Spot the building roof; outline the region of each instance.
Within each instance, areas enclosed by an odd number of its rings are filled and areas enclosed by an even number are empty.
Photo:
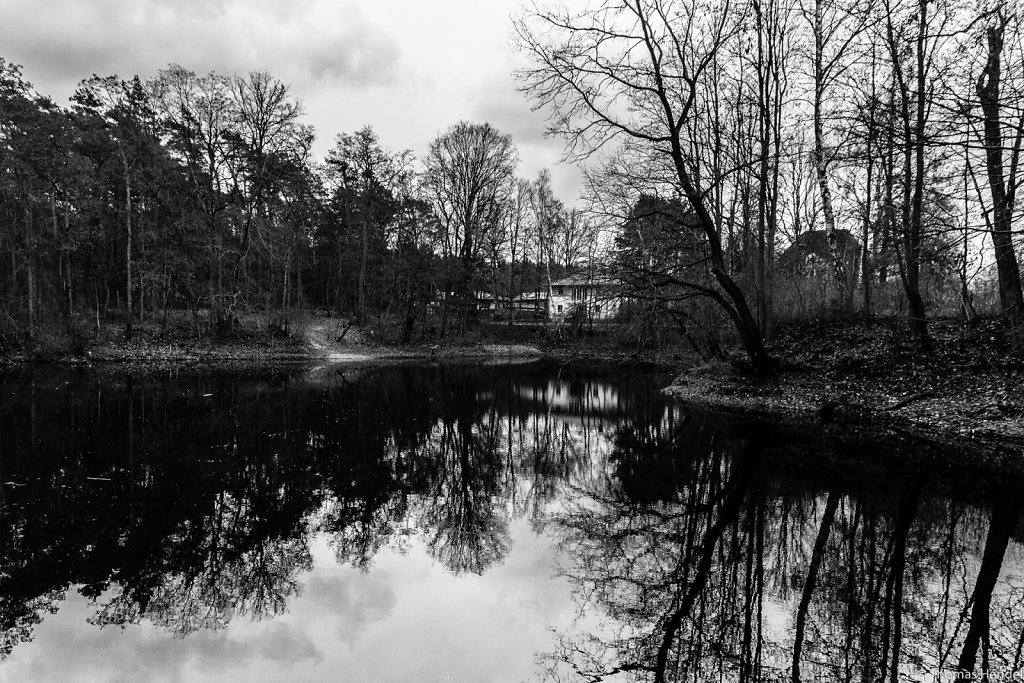
[[[546,299],[548,294],[546,289],[543,290],[525,291],[514,296],[513,299],[527,300],[542,299]]]
[[[563,278],[551,282],[551,286],[555,287],[560,286],[610,286],[615,284],[615,279],[605,276],[590,277],[582,275],[576,275]]]

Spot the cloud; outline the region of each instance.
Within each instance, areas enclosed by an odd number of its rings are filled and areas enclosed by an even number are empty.
[[[151,77],[173,63],[200,74],[212,71],[227,75],[263,69],[291,86],[292,95],[303,102],[307,119],[317,129],[316,156],[326,154],[336,133],[372,124],[387,147],[424,154],[432,138],[459,120],[486,121],[514,138],[522,159],[520,174],[534,178],[538,169],[558,164],[562,142],[544,138],[544,112],[531,112],[529,101],[517,91],[511,71],[518,63],[509,46],[509,15],[515,12],[520,0],[434,0],[387,0],[377,3],[358,3],[354,0],[48,0],[0,0],[0,57],[23,66],[25,78],[40,92],[65,106],[79,81],[94,74]],[[575,170],[553,171],[556,190],[567,203],[574,203],[579,184]]]
[[[519,145],[540,143],[545,140],[545,114],[540,111],[531,111],[531,105],[526,96],[515,89],[517,85],[510,75],[493,78],[479,85],[474,94],[473,101],[474,119],[488,122],[504,133],[511,134]]]
[[[517,83],[511,75],[511,65],[503,74],[481,83],[474,92],[472,100],[472,121],[487,121],[503,133],[511,134],[520,154],[521,160],[519,175],[533,180],[541,169],[546,168],[552,172],[553,189],[558,197],[569,206],[576,206],[580,195],[582,183],[581,175],[576,168],[561,164],[564,140],[546,135],[546,115],[544,111],[532,111],[528,97],[517,90]]]
[[[339,617],[338,626],[338,635],[341,642],[353,644],[370,624],[382,622],[388,619],[394,611],[397,600],[394,590],[393,579],[387,572],[379,571],[366,575],[349,572],[331,577],[315,576],[310,580],[305,592],[307,603],[316,605],[319,612]]]
[[[0,43],[5,51],[4,57],[25,66],[27,75],[44,94],[67,95],[77,81],[94,73],[149,76],[173,61],[198,72],[214,71],[229,73],[266,69],[284,81],[306,83],[327,81],[355,89],[393,81],[401,54],[398,38],[366,19],[355,4],[334,4],[326,0],[297,0],[287,3],[265,0],[144,0],[128,3],[117,0],[49,0],[44,11],[29,0],[7,0],[0,11]],[[64,91],[51,94],[46,86]]]
[[[233,672],[243,663],[251,669],[281,673],[288,667],[300,665],[313,666],[324,659],[306,630],[277,621],[242,625],[231,631],[201,631],[183,639],[170,638],[165,632],[149,624],[130,626],[124,630],[114,627],[100,629],[85,622],[96,607],[78,595],[71,595],[63,606],[59,617],[50,617],[55,623],[40,631],[35,642],[23,645],[24,650],[35,650],[35,655],[5,663],[5,674],[11,674],[10,680],[102,680],[123,681],[190,680],[195,673],[202,673],[205,679],[230,680],[239,678]]]

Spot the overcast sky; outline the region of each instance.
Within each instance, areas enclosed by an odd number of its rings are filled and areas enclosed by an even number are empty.
[[[434,136],[459,120],[487,122],[512,135],[521,155],[520,175],[533,178],[541,168],[551,167],[556,192],[569,206],[576,203],[579,182],[576,170],[558,164],[562,148],[560,140],[543,138],[544,114],[531,112],[529,104],[516,90],[511,72],[519,58],[511,47],[511,15],[517,13],[521,0],[381,0],[357,2],[330,0],[41,0],[1,0],[0,5],[0,56],[24,67],[24,76],[41,92],[65,106],[77,83],[92,74],[149,77],[172,62],[197,72],[237,73],[265,69],[291,86],[319,135],[316,150],[322,156],[337,134],[372,124],[386,147],[423,153]]]

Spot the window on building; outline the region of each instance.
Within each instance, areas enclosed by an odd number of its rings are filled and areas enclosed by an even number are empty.
[[[557,311],[558,313],[562,313],[563,311],[563,305],[559,304],[558,306],[557,304]]]
[[[559,286],[558,289],[558,296],[564,296],[564,288],[561,286]]]

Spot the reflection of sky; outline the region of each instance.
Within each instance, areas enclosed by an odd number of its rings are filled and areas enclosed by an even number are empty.
[[[548,540],[534,535],[525,519],[511,522],[512,549],[504,562],[482,575],[454,576],[429,558],[421,544],[413,542],[404,555],[389,549],[379,552],[368,574],[337,564],[324,536],[313,540],[314,570],[303,578],[303,594],[289,603],[286,615],[262,623],[238,619],[221,631],[201,631],[182,639],[175,639],[150,624],[99,629],[86,621],[98,608],[72,591],[57,615],[47,615],[35,631],[35,641],[18,646],[0,668],[0,681],[519,681],[536,679],[535,654],[551,648],[551,627],[566,627],[574,617],[568,583],[553,577],[555,559]]]

